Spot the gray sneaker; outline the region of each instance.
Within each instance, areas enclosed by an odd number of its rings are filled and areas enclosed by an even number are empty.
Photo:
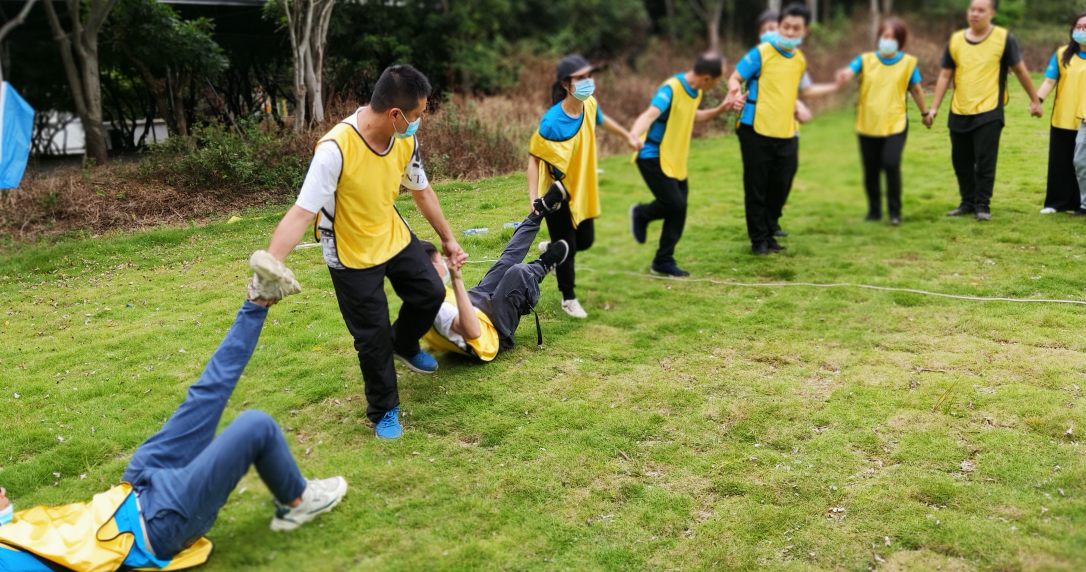
[[[302,502],[296,507],[288,507],[275,500],[276,512],[269,528],[275,531],[293,530],[320,515],[330,511],[343,499],[348,487],[347,482],[341,476],[318,480],[307,480],[307,486],[302,495]]]
[[[255,274],[248,284],[248,294],[250,299],[259,299],[271,301],[276,301],[290,295],[301,293],[301,288],[290,269],[265,250],[260,250],[253,253],[250,260],[250,266]]]

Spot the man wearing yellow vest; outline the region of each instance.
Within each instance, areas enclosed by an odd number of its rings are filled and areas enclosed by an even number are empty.
[[[951,37],[940,63],[942,70],[937,82],[932,105],[923,122],[930,128],[953,77],[955,87],[948,124],[952,146],[952,161],[959,185],[960,205],[946,214],[952,217],[972,214],[976,220],[991,220],[990,203],[993,194],[1000,137],[1004,124],[1004,106],[1009,98],[1007,91],[1007,71],[1012,70],[1030,97],[1030,113],[1035,117],[1043,116],[1043,108],[1027,68],[1022,60],[1017,39],[1004,28],[992,25],[992,19],[996,12],[998,0],[973,0],[968,11],[969,28],[956,33]]]
[[[742,112],[737,129],[744,168],[744,193],[747,226],[753,254],[763,255],[784,250],[774,237],[774,233],[779,227],[779,219],[798,166],[798,149],[796,111],[797,95],[808,98],[825,96],[838,90],[836,84],[813,84],[806,72],[806,58],[798,48],[807,32],[811,14],[804,4],[792,3],[781,12],[777,36],[751,50],[740,62],[729,79],[729,98],[734,99],[736,110]],[[741,94],[744,81],[748,83],[748,93]]]
[[[648,223],[658,220],[664,220],[658,248],[651,267],[653,272],[678,277],[689,276],[689,272],[678,267],[674,255],[675,248],[682,235],[686,220],[688,196],[687,161],[693,125],[716,117],[732,108],[734,101],[727,99],[714,109],[698,110],[704,91],[714,89],[723,75],[724,61],[719,53],[709,52],[702,55],[696,60],[692,69],[669,79],[659,88],[649,106],[636,120],[631,130],[633,137],[645,137],[644,145],[637,155],[637,166],[655,199],[650,204],[636,204],[630,207],[631,230],[635,240],[640,244],[645,243]]]
[[[315,238],[321,243],[344,321],[354,339],[368,400],[367,416],[375,425],[376,437],[394,439],[403,435],[399,419],[399,401],[393,356],[414,372],[433,373],[438,363],[419,348],[419,339],[429,328],[444,298],[444,289],[420,243],[394,206],[401,185],[410,190],[416,206],[440,237],[452,265],[459,267],[467,258],[453,236],[421,164],[418,140],[414,137],[432,89],[425,75],[408,65],[397,65],[386,69],[376,83],[370,105],[360,108],[321,139],[296,202],[277,227],[268,249],[277,259],[284,260],[315,221]],[[384,283],[386,276],[403,303],[396,322],[390,326]]]
[[[138,447],[130,460],[120,484],[86,502],[57,507],[38,507],[16,512],[4,489],[0,488],[0,571],[50,572],[59,568],[81,572],[113,571],[122,567],[139,570],[183,569],[205,564],[213,548],[205,537],[238,481],[254,466],[273,496],[276,509],[271,524],[272,531],[292,530],[335,507],[347,491],[347,482],[341,477],[318,480],[303,479],[279,426],[268,414],[254,410],[243,411],[216,436],[222,413],[256,347],[270,306],[287,296],[301,291],[291,271],[265,251],[257,251],[249,261],[255,275],[248,285],[248,298],[197,383],[190,386],[186,398],[160,430]]]
[[[459,269],[447,264],[431,243],[423,243],[438,274],[443,278],[447,287],[446,298],[432,326],[422,339],[434,350],[447,351],[476,357],[485,363],[493,360],[499,352],[514,347],[514,336],[522,317],[532,312],[539,299],[541,281],[568,258],[571,248],[565,240],[544,243],[547,247],[539,258],[528,263],[523,261],[538,233],[541,221],[547,215],[559,211],[568,195],[560,182],[552,184],[547,194],[533,202],[533,210],[517,228],[498,260],[474,288],[466,289]],[[538,343],[542,345],[542,335],[536,319]]]

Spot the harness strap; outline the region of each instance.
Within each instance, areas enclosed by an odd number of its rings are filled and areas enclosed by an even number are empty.
[[[537,333],[537,344],[542,350],[543,344],[543,340],[540,322],[538,314],[533,307],[532,312],[535,316],[536,327]]]

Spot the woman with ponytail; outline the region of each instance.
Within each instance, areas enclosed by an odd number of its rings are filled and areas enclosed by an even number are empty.
[[[1086,120],[1086,11],[1078,14],[1073,22],[1068,45],[1059,49],[1053,56],[1045,73],[1046,79],[1037,93],[1043,101],[1054,88],[1056,92],[1051,125],[1047,191],[1042,214],[1049,214],[1062,211],[1074,211],[1073,216],[1086,216]]]
[[[545,201],[549,189],[556,188],[559,192],[548,195],[564,197],[559,207],[551,213],[544,212],[551,241],[565,240],[569,247],[569,255],[555,270],[559,288],[563,296],[562,309],[571,316],[584,319],[588,315],[575,297],[575,252],[587,250],[594,241],[594,218],[600,215],[598,192],[595,130],[597,126],[625,139],[633,150],[640,150],[642,142],[601,111],[593,95],[595,86],[592,74],[598,70],[580,55],[568,55],[559,64],[551,95],[552,107],[546,112],[530,142],[527,172],[528,189],[532,212],[538,212],[535,201],[542,196]],[[544,250],[551,242],[543,242],[539,247]],[[551,211],[553,205],[547,204],[544,211]]]

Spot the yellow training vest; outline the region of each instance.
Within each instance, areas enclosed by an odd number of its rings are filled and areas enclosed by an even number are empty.
[[[758,78],[758,89],[753,128],[758,134],[768,137],[789,139],[795,137],[798,130],[795,118],[795,111],[800,83],[807,67],[805,55],[797,48],[791,57],[785,57],[772,43],[766,42],[759,45],[762,63]]]
[[[474,353],[466,352],[454,343],[443,336],[432,327],[422,338],[432,349],[439,351],[449,351],[465,355],[474,355],[485,362],[492,361],[499,351],[499,341],[498,334],[489,317],[476,308],[476,313],[479,319],[482,333],[478,339],[470,340],[465,337],[465,341]],[[446,287],[446,294],[445,301],[457,307],[455,291]]]
[[[1067,48],[1066,46],[1059,49],[1056,54],[1060,75],[1057,83],[1055,100],[1052,116],[1052,126],[1058,128],[1077,131],[1086,115],[1086,61],[1077,54],[1071,58],[1069,65],[1064,66],[1062,58]]]
[[[949,52],[955,64],[954,76],[955,86],[951,109],[956,115],[977,115],[998,109],[1001,86],[1001,64],[1009,32],[1004,28],[995,26],[984,40],[976,44],[969,43],[966,39],[964,30],[955,33],[951,38],[949,44]],[[1009,96],[1004,88],[1003,105],[1009,101]]]
[[[659,145],[661,169],[667,176],[681,181],[687,179],[687,162],[695,117],[702,98],[702,92],[698,89],[696,97],[691,97],[678,77],[672,77],[662,84],[670,87],[672,91],[672,99],[663,138]]]
[[[537,129],[530,140],[529,153],[541,160],[537,190],[538,196],[543,196],[556,179],[555,169],[561,173],[560,179],[570,196],[569,203],[574,227],[578,226],[582,221],[598,217],[601,211],[598,192],[595,128],[598,104],[594,97],[590,97],[584,101],[581,127],[573,137],[563,141],[554,141],[544,138]]]
[[[904,132],[907,126],[907,96],[910,80],[917,65],[917,59],[910,55],[903,55],[899,61],[891,65],[884,64],[875,51],[861,55],[862,65],[856,127],[857,132],[862,135],[874,137],[884,137]]]
[[[0,527],[0,543],[26,551],[76,572],[113,572],[121,566],[135,544],[133,534],[119,532],[113,516],[132,493],[132,485],[124,483],[95,496],[90,503],[78,503],[57,507],[36,507],[16,513],[12,523]],[[205,538],[201,538],[189,548],[176,555],[166,568],[149,568],[136,570],[178,570],[205,564],[212,551],[212,543]]]
[[[394,207],[400,188],[402,176],[414,153],[417,142],[414,137],[406,139],[394,138],[391,148],[383,156],[371,149],[354,127],[346,123],[340,123],[318,142],[335,141],[343,155],[343,166],[335,194],[335,210],[333,224],[335,243],[341,264],[349,268],[362,269],[383,264],[409,244],[411,237],[409,228]],[[320,217],[330,215],[322,211],[318,215],[316,224],[320,223]],[[316,239],[320,240],[319,230],[315,226]]]

